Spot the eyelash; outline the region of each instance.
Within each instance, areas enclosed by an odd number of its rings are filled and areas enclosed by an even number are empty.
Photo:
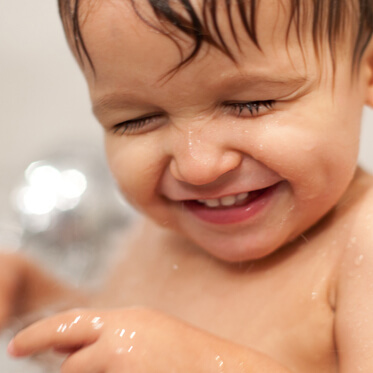
[[[238,116],[241,116],[242,112],[246,109],[250,112],[250,116],[255,116],[259,115],[259,113],[260,109],[264,107],[265,108],[269,110],[273,109],[273,106],[275,102],[274,100],[268,100],[264,101],[254,101],[250,102],[234,103],[235,102],[226,104],[227,108],[232,110],[235,111]]]
[[[113,133],[115,134],[119,132],[120,135],[123,135],[128,132],[130,134],[137,131],[154,121],[155,119],[160,117],[162,115],[156,115],[152,116],[141,118],[130,120],[116,124],[113,128]]]
[[[259,115],[259,111],[263,108],[265,108],[269,110],[273,109],[275,102],[274,100],[266,100],[264,101],[256,101],[237,103],[234,102],[230,103],[226,103],[224,106],[231,111],[236,115],[240,117],[243,111],[247,109],[250,113],[250,117],[254,117]],[[144,127],[150,124],[162,115],[155,115],[147,117],[130,120],[116,124],[113,128],[113,133],[115,134],[119,132],[119,135],[129,134],[135,133]]]

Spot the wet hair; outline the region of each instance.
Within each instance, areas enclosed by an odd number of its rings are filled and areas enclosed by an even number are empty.
[[[207,43],[221,50],[234,60],[234,57],[219,28],[218,19],[218,8],[225,7],[232,35],[239,49],[240,47],[232,17],[233,6],[237,7],[242,24],[249,38],[260,49],[257,30],[257,12],[260,0],[202,0],[202,16],[198,15],[190,0],[146,0],[153,10],[155,15],[162,24],[171,25],[190,37],[195,42],[192,50],[187,56],[183,56],[183,52],[179,44],[165,28],[153,24],[137,9],[136,0],[122,0],[130,1],[138,16],[151,27],[172,38],[178,47],[181,55],[181,61],[174,71],[191,61],[198,53],[203,43]],[[373,0],[278,0],[281,3],[288,1],[290,5],[290,13],[287,34],[288,39],[292,25],[296,26],[298,40],[301,45],[301,36],[306,24],[310,24],[314,48],[318,59],[320,55],[321,47],[326,40],[331,54],[334,68],[335,68],[336,45],[352,37],[352,66],[358,66],[373,33]],[[60,13],[67,36],[72,36],[73,46],[81,62],[84,63],[83,56],[85,56],[94,71],[94,65],[82,36],[80,7],[82,0],[58,0]],[[183,11],[176,11],[177,7]]]

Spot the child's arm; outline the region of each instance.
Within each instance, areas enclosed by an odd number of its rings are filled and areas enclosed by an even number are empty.
[[[94,310],[82,309],[59,314],[36,323],[19,333],[9,345],[8,352],[14,356],[25,356],[51,349],[70,353],[61,368],[61,372],[121,373],[125,372],[138,373],[189,372],[261,373],[265,372],[278,373],[291,373],[279,364],[262,354],[211,335],[182,322],[155,311],[142,309]]]
[[[373,230],[373,210],[369,220],[369,213],[360,220],[362,226],[358,229],[365,231],[360,234],[352,237],[352,242],[345,254],[340,267],[340,273],[337,290],[336,311],[336,322],[335,326],[337,350],[339,362],[339,373],[369,373],[373,372]]]
[[[84,296],[64,285],[43,271],[36,265],[21,255],[10,253],[0,253],[0,329],[6,325],[13,317],[20,317],[31,314],[36,317],[38,312],[45,308],[60,309],[64,309],[87,304]]]

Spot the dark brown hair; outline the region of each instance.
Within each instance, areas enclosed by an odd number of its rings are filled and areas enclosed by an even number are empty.
[[[316,55],[319,56],[321,46],[326,40],[335,65],[336,44],[346,39],[347,33],[354,38],[352,61],[352,66],[357,66],[372,36],[373,30],[373,0],[287,0],[290,4],[290,14],[287,35],[289,35],[291,26],[295,23],[299,42],[301,42],[301,36],[306,18],[311,25],[311,29]],[[208,43],[218,48],[234,59],[219,28],[217,17],[218,6],[224,5],[228,17],[231,33],[240,49],[231,14],[233,5],[237,6],[242,23],[249,37],[260,50],[257,32],[257,11],[260,0],[202,0],[202,17],[199,16],[189,0],[171,0],[172,7],[169,0],[146,0],[152,8],[156,17],[164,23],[172,25],[194,39],[194,48],[188,56],[184,57],[180,45],[181,61],[175,70],[192,60],[197,54],[204,42]],[[84,54],[94,71],[94,64],[90,57],[83,39],[80,24],[80,11],[81,0],[58,0],[60,13],[67,34],[72,36],[75,49],[82,63]],[[138,10],[136,6],[136,0],[122,0],[130,1],[138,16],[151,27],[156,27],[147,20]],[[182,8],[184,12],[176,12],[175,5]],[[167,33],[158,28],[160,32]]]

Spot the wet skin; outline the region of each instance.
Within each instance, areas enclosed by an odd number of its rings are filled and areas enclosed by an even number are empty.
[[[356,168],[361,114],[364,104],[373,102],[372,45],[366,51],[358,74],[353,76],[348,57],[338,54],[338,69],[333,74],[330,57],[325,50],[319,65],[308,37],[304,39],[303,54],[295,35],[291,31],[287,50],[284,43],[286,8],[277,8],[274,1],[265,0],[258,22],[261,51],[256,48],[241,31],[238,36],[245,46],[240,53],[232,42],[237,64],[216,49],[205,45],[195,60],[181,69],[170,79],[162,79],[180,60],[179,51],[171,40],[145,25],[126,2],[98,2],[89,14],[83,29],[86,44],[95,66],[95,76],[89,68],[84,69],[96,115],[104,128],[108,162],[121,190],[131,203],[154,221],[144,218],[124,245],[124,256],[102,293],[92,302],[95,307],[124,307],[136,305],[160,311],[205,331],[206,335],[183,330],[195,346],[212,343],[210,334],[247,348],[246,353],[251,358],[249,351],[262,352],[294,373],[369,372],[373,369],[371,335],[373,331],[373,302],[366,296],[373,283],[372,264],[373,178]],[[58,326],[72,315],[61,315],[51,323],[43,323],[16,339],[19,354],[34,352],[31,348],[36,330],[45,330],[45,338],[40,343],[40,349],[52,346]],[[247,192],[254,197],[245,201],[248,211],[242,212],[241,206],[210,208],[197,200],[213,200]],[[81,311],[85,317],[108,317],[104,311]],[[241,110],[239,105],[248,102],[260,103],[252,112],[247,105]],[[229,211],[232,220],[221,222],[222,211]],[[179,41],[186,52],[191,48],[186,38]],[[166,331],[177,329],[174,323],[164,321]],[[67,347],[76,348],[80,341],[73,340]],[[102,360],[108,364],[110,359],[103,353]],[[146,336],[147,330],[139,327],[140,334]],[[262,191],[272,188],[265,199]],[[167,357],[172,341],[163,352]],[[180,364],[185,356],[179,352]],[[144,316],[143,325],[150,321]],[[259,363],[255,371],[262,371]]]
[[[237,64],[216,49],[205,46],[197,59],[177,72],[171,79],[161,79],[181,61],[179,51],[171,40],[151,29],[135,16],[131,8],[120,2],[114,6],[104,2],[92,10],[85,24],[85,39],[97,72],[94,77],[89,69],[85,71],[96,116],[104,127],[108,162],[122,192],[137,208],[160,224],[176,230],[214,256],[230,262],[260,258],[271,253],[309,228],[338,202],[353,177],[358,151],[361,111],[365,100],[367,71],[363,70],[357,78],[351,79],[351,67],[348,58],[340,58],[333,85],[330,56],[325,52],[322,73],[316,62],[312,46],[305,42],[303,46],[307,63],[305,67],[302,52],[294,35],[290,38],[287,50],[284,44],[285,17],[276,23],[275,9],[265,15],[265,28],[259,26],[262,53],[243,35],[244,48],[240,54],[235,48]],[[182,202],[189,200],[211,199],[264,189],[279,183],[279,187],[265,207],[253,216],[237,224],[212,224],[196,217]],[[246,108],[239,114],[233,103],[267,101],[274,100],[272,108],[261,106],[258,113],[253,115]],[[140,128],[132,122],[122,127],[118,123],[145,117],[149,120]],[[186,40],[183,45],[187,53],[190,49]]]
[[[297,239],[269,257],[253,262],[227,265],[206,255],[193,245],[174,236],[150,223],[146,224],[136,232],[122,261],[107,284],[106,291],[98,306],[110,304],[115,306],[140,305],[161,310],[226,339],[265,353],[280,362],[292,372],[351,372],[355,370],[341,369],[341,357],[347,345],[350,366],[357,366],[352,354],[364,355],[360,365],[370,368],[369,355],[371,322],[362,309],[370,309],[372,302],[366,295],[373,284],[369,269],[371,257],[369,251],[373,221],[373,199],[372,178],[360,172],[346,197],[344,207],[332,212],[316,226]],[[355,223],[360,217],[365,222],[361,227]]]
[[[267,258],[248,263],[228,264],[214,259],[189,242],[149,222],[139,225],[131,237],[126,237],[124,250],[102,292],[92,300],[92,307],[58,315],[34,325],[16,337],[15,355],[21,356],[53,347],[62,350],[83,352],[71,356],[66,362],[66,368],[81,372],[104,368],[96,371],[119,372],[135,359],[145,371],[159,370],[146,369],[151,355],[170,366],[170,351],[178,351],[178,363],[186,369],[198,369],[227,350],[209,340],[210,335],[250,349],[243,352],[247,360],[244,369],[240,364],[242,360],[224,358],[225,371],[263,371],[259,364],[254,365],[255,369],[250,370],[248,362],[256,361],[249,352],[262,352],[288,370],[276,366],[267,371],[312,373],[353,372],[358,365],[369,372],[370,367],[371,323],[368,313],[372,306],[371,297],[366,297],[373,284],[371,276],[370,234],[373,224],[373,178],[360,172],[344,202],[344,207],[332,212],[316,227],[304,233],[304,235]],[[198,349],[197,353],[184,344],[186,340]],[[347,368],[341,369],[341,358],[347,358]],[[117,337],[121,329],[126,329],[125,339]],[[190,325],[198,328],[199,333],[191,333]],[[194,358],[198,368],[187,365]],[[149,359],[143,360],[143,351],[148,351]],[[117,370],[106,368],[112,364],[117,363]],[[364,225],[355,225],[357,219],[364,220]],[[133,332],[137,332],[134,340],[127,339]],[[136,365],[130,365],[132,371],[140,371]],[[121,350],[128,351],[132,345],[131,356]],[[96,329],[98,317],[102,326]],[[165,336],[160,343],[158,335]],[[147,338],[154,343],[143,342]],[[217,371],[214,364],[211,371]]]

